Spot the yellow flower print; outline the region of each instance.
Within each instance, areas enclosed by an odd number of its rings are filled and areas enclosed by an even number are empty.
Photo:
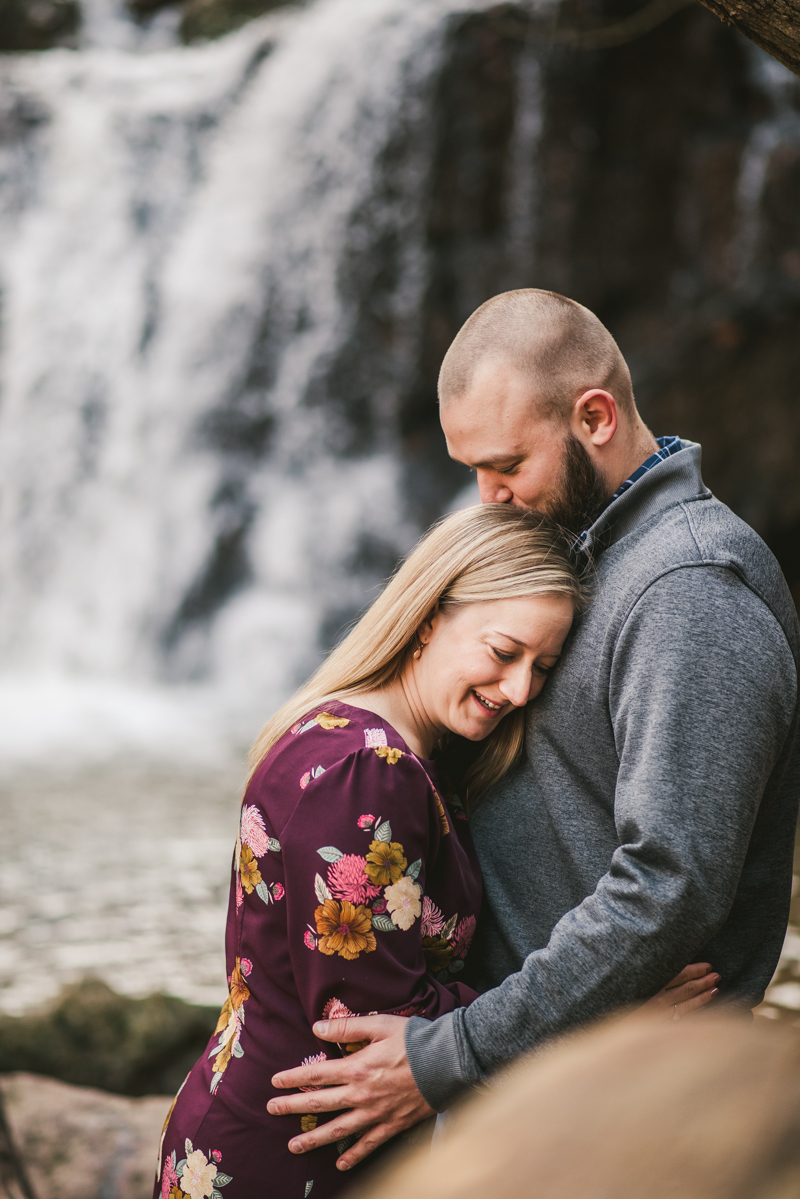
[[[343,728],[349,725],[350,721],[349,719],[337,717],[324,711],[316,716],[316,721],[323,729],[330,730],[336,728]]]
[[[349,902],[327,899],[314,911],[317,930],[320,935],[318,947],[321,952],[330,956],[336,953],[347,960],[355,960],[363,952],[370,952],[376,950],[376,940],[372,928],[372,914],[364,905],[354,905]]]
[[[384,746],[375,746],[375,753],[381,758],[385,759],[389,765],[395,765],[403,755],[403,751],[394,747]]]
[[[184,1193],[177,1184],[170,1190],[169,1199],[188,1199]]]
[[[447,836],[450,832],[450,827],[447,815],[441,799],[438,794],[434,791],[434,797],[438,815],[441,834]]]
[[[370,849],[366,856],[366,874],[373,885],[384,887],[397,882],[407,868],[407,860],[403,852],[402,844],[393,842],[371,841]]]
[[[408,876],[404,876],[395,884],[386,888],[384,893],[393,924],[403,930],[410,929],[421,912],[421,901],[419,888],[414,880]]]
[[[314,1130],[317,1126],[318,1122],[318,1116],[311,1114],[301,1115],[301,1130],[303,1133]]]
[[[240,874],[243,887],[248,894],[252,893],[257,885],[262,881],[262,876],[258,868],[258,863],[252,851],[248,845],[243,845],[240,857]]]
[[[231,1037],[227,1041],[214,1060],[213,1067],[214,1073],[223,1074],[231,1061],[233,1046],[235,1038]]]
[[[250,996],[250,991],[245,982],[242,971],[241,958],[237,957],[235,963],[229,982],[230,994],[230,998],[233,1010],[237,1011]]]
[[[448,966],[453,956],[453,948],[447,939],[440,935],[423,937],[422,946],[426,964],[430,972],[435,974]]]
[[[221,1010],[214,1033],[216,1035],[226,1028],[229,1022],[233,1009],[230,994],[226,999]]]

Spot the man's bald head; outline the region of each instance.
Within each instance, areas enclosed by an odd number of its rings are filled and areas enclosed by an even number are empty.
[[[511,366],[529,381],[539,414],[558,423],[567,421],[575,401],[588,390],[601,389],[613,395],[621,418],[633,417],[635,409],[629,369],[613,337],[594,314],[578,303],[556,293],[539,289],[521,289],[498,294],[478,308],[462,327],[445,356],[439,376],[439,399],[443,408],[468,392],[478,367],[491,362]]]

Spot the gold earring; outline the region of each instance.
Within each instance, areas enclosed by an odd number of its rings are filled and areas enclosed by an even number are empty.
[[[418,639],[417,649],[415,651],[413,655],[415,660],[419,660],[425,647],[425,643]]]

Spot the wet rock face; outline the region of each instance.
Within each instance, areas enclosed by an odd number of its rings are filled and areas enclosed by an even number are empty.
[[[703,442],[706,483],[766,538],[800,596],[800,411],[797,395],[800,313],[800,84],[708,12],[692,6],[632,43],[599,52],[546,45],[535,37],[527,14],[511,5],[455,24],[438,100],[439,150],[432,179],[428,234],[431,270],[418,390],[407,406],[410,424],[419,422],[443,354],[462,321],[482,299],[507,287],[534,286],[555,289],[590,306],[615,334],[632,367],[640,408],[656,434],[675,433]],[[619,19],[637,4],[562,4],[562,25]],[[431,446],[435,440],[435,415],[429,410]]]
[[[179,29],[181,40],[186,43],[201,40],[218,38],[241,26],[246,22],[291,2],[291,0],[183,0],[179,5],[180,15]],[[126,0],[131,15],[139,21],[146,20],[161,9],[176,7],[176,0]]]
[[[0,52],[30,51],[43,50],[58,46],[74,46],[80,22],[80,9],[76,0],[2,0],[0,7]]]

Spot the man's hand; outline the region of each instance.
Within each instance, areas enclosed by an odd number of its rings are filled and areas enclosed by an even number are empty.
[[[405,1017],[384,1015],[318,1022],[312,1031],[320,1039],[344,1045],[368,1041],[362,1049],[344,1058],[281,1072],[272,1078],[273,1086],[280,1089],[307,1088],[326,1088],[318,1091],[271,1099],[266,1107],[274,1115],[318,1113],[347,1109],[343,1115],[293,1139],[288,1146],[293,1153],[302,1153],[359,1133],[365,1134],[337,1160],[337,1169],[346,1170],[359,1163],[385,1141],[434,1114],[416,1087],[407,1059],[404,1041]]]

